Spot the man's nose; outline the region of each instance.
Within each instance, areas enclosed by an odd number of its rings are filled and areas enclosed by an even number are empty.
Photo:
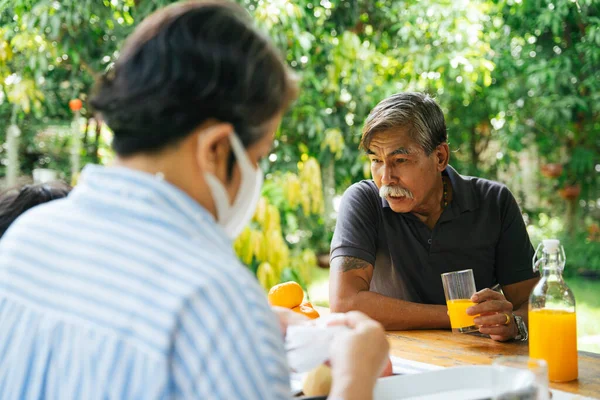
[[[393,168],[386,164],[383,168],[382,183],[384,185],[394,185],[398,183],[398,181],[394,173]]]

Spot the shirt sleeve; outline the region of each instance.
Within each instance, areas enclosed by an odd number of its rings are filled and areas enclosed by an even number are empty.
[[[346,190],[341,201],[335,229],[331,245],[330,259],[343,256],[355,257],[364,260],[374,266],[375,262],[377,247],[378,228],[380,221],[380,217],[378,207],[381,208],[380,199],[368,182],[364,181],[355,184]]]
[[[185,399],[235,399],[270,400],[291,399],[289,369],[286,362],[282,336],[277,319],[270,309],[263,291],[256,282],[240,282],[239,276],[228,276],[211,283],[210,287],[201,288],[188,298],[179,315],[177,327],[174,333],[170,366],[171,370],[171,397]],[[240,274],[249,279],[254,279],[248,274]]]
[[[499,240],[496,246],[496,272],[498,283],[503,286],[513,284],[539,276],[539,274],[533,272],[532,263],[532,259],[534,252],[520,209],[512,193],[505,186],[499,193],[502,217],[502,225]]]

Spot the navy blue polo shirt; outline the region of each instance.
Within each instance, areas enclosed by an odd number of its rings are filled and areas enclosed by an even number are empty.
[[[442,173],[450,178],[453,192],[452,200],[443,212],[433,230],[411,213],[395,213],[386,200],[381,198],[377,187],[372,180],[361,181],[347,189],[342,199],[335,231],[331,245],[331,260],[343,256],[355,257],[370,263],[375,268],[369,290],[394,298],[426,304],[446,304],[440,275],[447,272],[470,269],[474,272],[477,290],[498,284],[505,286],[536,277],[532,269],[532,259],[534,252],[517,202],[507,187],[499,183],[484,179],[460,175],[449,165]]]

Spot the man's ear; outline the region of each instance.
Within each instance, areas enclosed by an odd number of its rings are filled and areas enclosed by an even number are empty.
[[[434,151],[434,155],[436,163],[436,167],[439,172],[443,171],[449,163],[450,152],[449,151],[449,147],[447,143],[443,143],[438,145]]]
[[[225,123],[218,123],[205,128],[198,129],[197,134],[196,157],[198,165],[202,171],[209,172],[224,180],[225,180],[227,165],[231,148],[229,139],[229,135],[233,133],[233,129],[232,125]]]

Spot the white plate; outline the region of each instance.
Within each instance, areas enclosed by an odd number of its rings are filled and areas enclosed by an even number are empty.
[[[392,356],[393,372],[399,375],[384,378],[380,378],[374,392],[374,400],[479,400],[492,397],[493,374],[498,374],[499,370],[494,370],[492,366],[470,366],[447,368],[429,364],[412,361]],[[506,382],[515,382],[508,379],[526,381],[531,378],[528,371],[514,370],[503,377]],[[552,400],[583,400],[591,398],[576,395],[552,389],[553,396]],[[293,395],[301,392],[303,379],[306,374],[291,374],[291,383]],[[504,375],[508,372],[499,372]]]
[[[409,375],[400,375],[379,379],[375,389],[374,400],[442,400],[478,400],[492,397],[494,375],[505,382],[512,382],[511,389],[515,390],[528,388],[534,381],[535,377],[533,373],[527,370],[507,369],[500,371],[496,370],[491,366],[467,366],[463,367],[457,367]]]
[[[400,358],[394,356],[390,356],[393,368],[393,373],[398,375],[413,374],[443,369],[443,367]],[[293,395],[296,395],[302,391],[302,384],[306,373],[290,373],[290,382]]]

